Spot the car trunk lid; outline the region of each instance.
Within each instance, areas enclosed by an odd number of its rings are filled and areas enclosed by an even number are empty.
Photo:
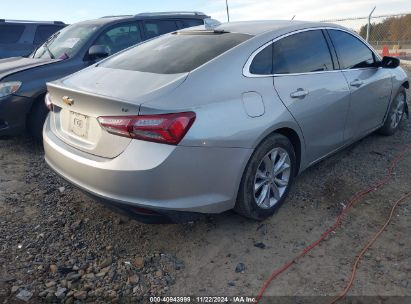
[[[95,68],[86,70],[57,82],[48,84],[49,97],[54,106],[51,115],[51,127],[53,132],[62,140],[68,144],[84,152],[107,158],[114,158],[123,152],[132,139],[108,133],[99,125],[98,116],[130,116],[139,114],[140,105],[146,101],[167,93],[173,90],[183,82],[186,75],[179,74],[163,76],[154,74],[119,70],[111,70],[109,74],[105,68]]]

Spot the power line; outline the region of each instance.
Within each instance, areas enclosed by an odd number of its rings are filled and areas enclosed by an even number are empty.
[[[228,22],[230,22],[229,8],[228,4],[228,0],[226,0],[226,4],[227,18]]]

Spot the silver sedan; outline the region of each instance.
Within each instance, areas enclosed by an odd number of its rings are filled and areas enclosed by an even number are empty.
[[[205,213],[217,213],[232,209],[249,218],[260,220],[272,215],[285,199],[296,176],[309,166],[376,130],[385,135],[394,134],[407,110],[406,91],[410,84],[397,58],[381,57],[361,37],[342,27],[330,24],[293,21],[230,22],[213,28],[200,27],[174,32],[135,46],[77,73],[49,84],[46,102],[51,110],[43,130],[47,164],[68,181],[96,197],[141,215],[158,215]]]

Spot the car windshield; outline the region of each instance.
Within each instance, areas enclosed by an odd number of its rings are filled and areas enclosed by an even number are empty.
[[[39,58],[66,59],[74,56],[82,46],[86,43],[89,38],[99,27],[95,24],[74,24],[65,28],[51,36],[48,40],[33,53],[33,58]]]
[[[209,61],[221,54],[252,37],[251,35],[237,33],[233,33],[209,31],[182,31],[184,32],[174,33],[157,38],[138,45],[103,62],[99,66],[116,69],[122,69],[161,74],[173,74],[189,72]]]

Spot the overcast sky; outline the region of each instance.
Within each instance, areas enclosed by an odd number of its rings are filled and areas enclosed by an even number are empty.
[[[39,1],[31,0],[20,0],[16,1],[0,0],[0,18],[11,19],[50,20],[60,20],[68,23],[72,23],[83,20],[97,18],[105,15],[120,14],[136,14],[140,12],[161,11],[190,10],[202,11],[221,21],[226,21],[225,0],[153,0],[149,1],[129,0],[43,0]],[[296,14],[296,19],[305,20],[319,20],[348,17],[366,16],[372,8],[376,5],[375,15],[395,13],[411,13],[411,0],[304,0],[228,0],[230,8],[231,21],[273,19],[290,19]]]

